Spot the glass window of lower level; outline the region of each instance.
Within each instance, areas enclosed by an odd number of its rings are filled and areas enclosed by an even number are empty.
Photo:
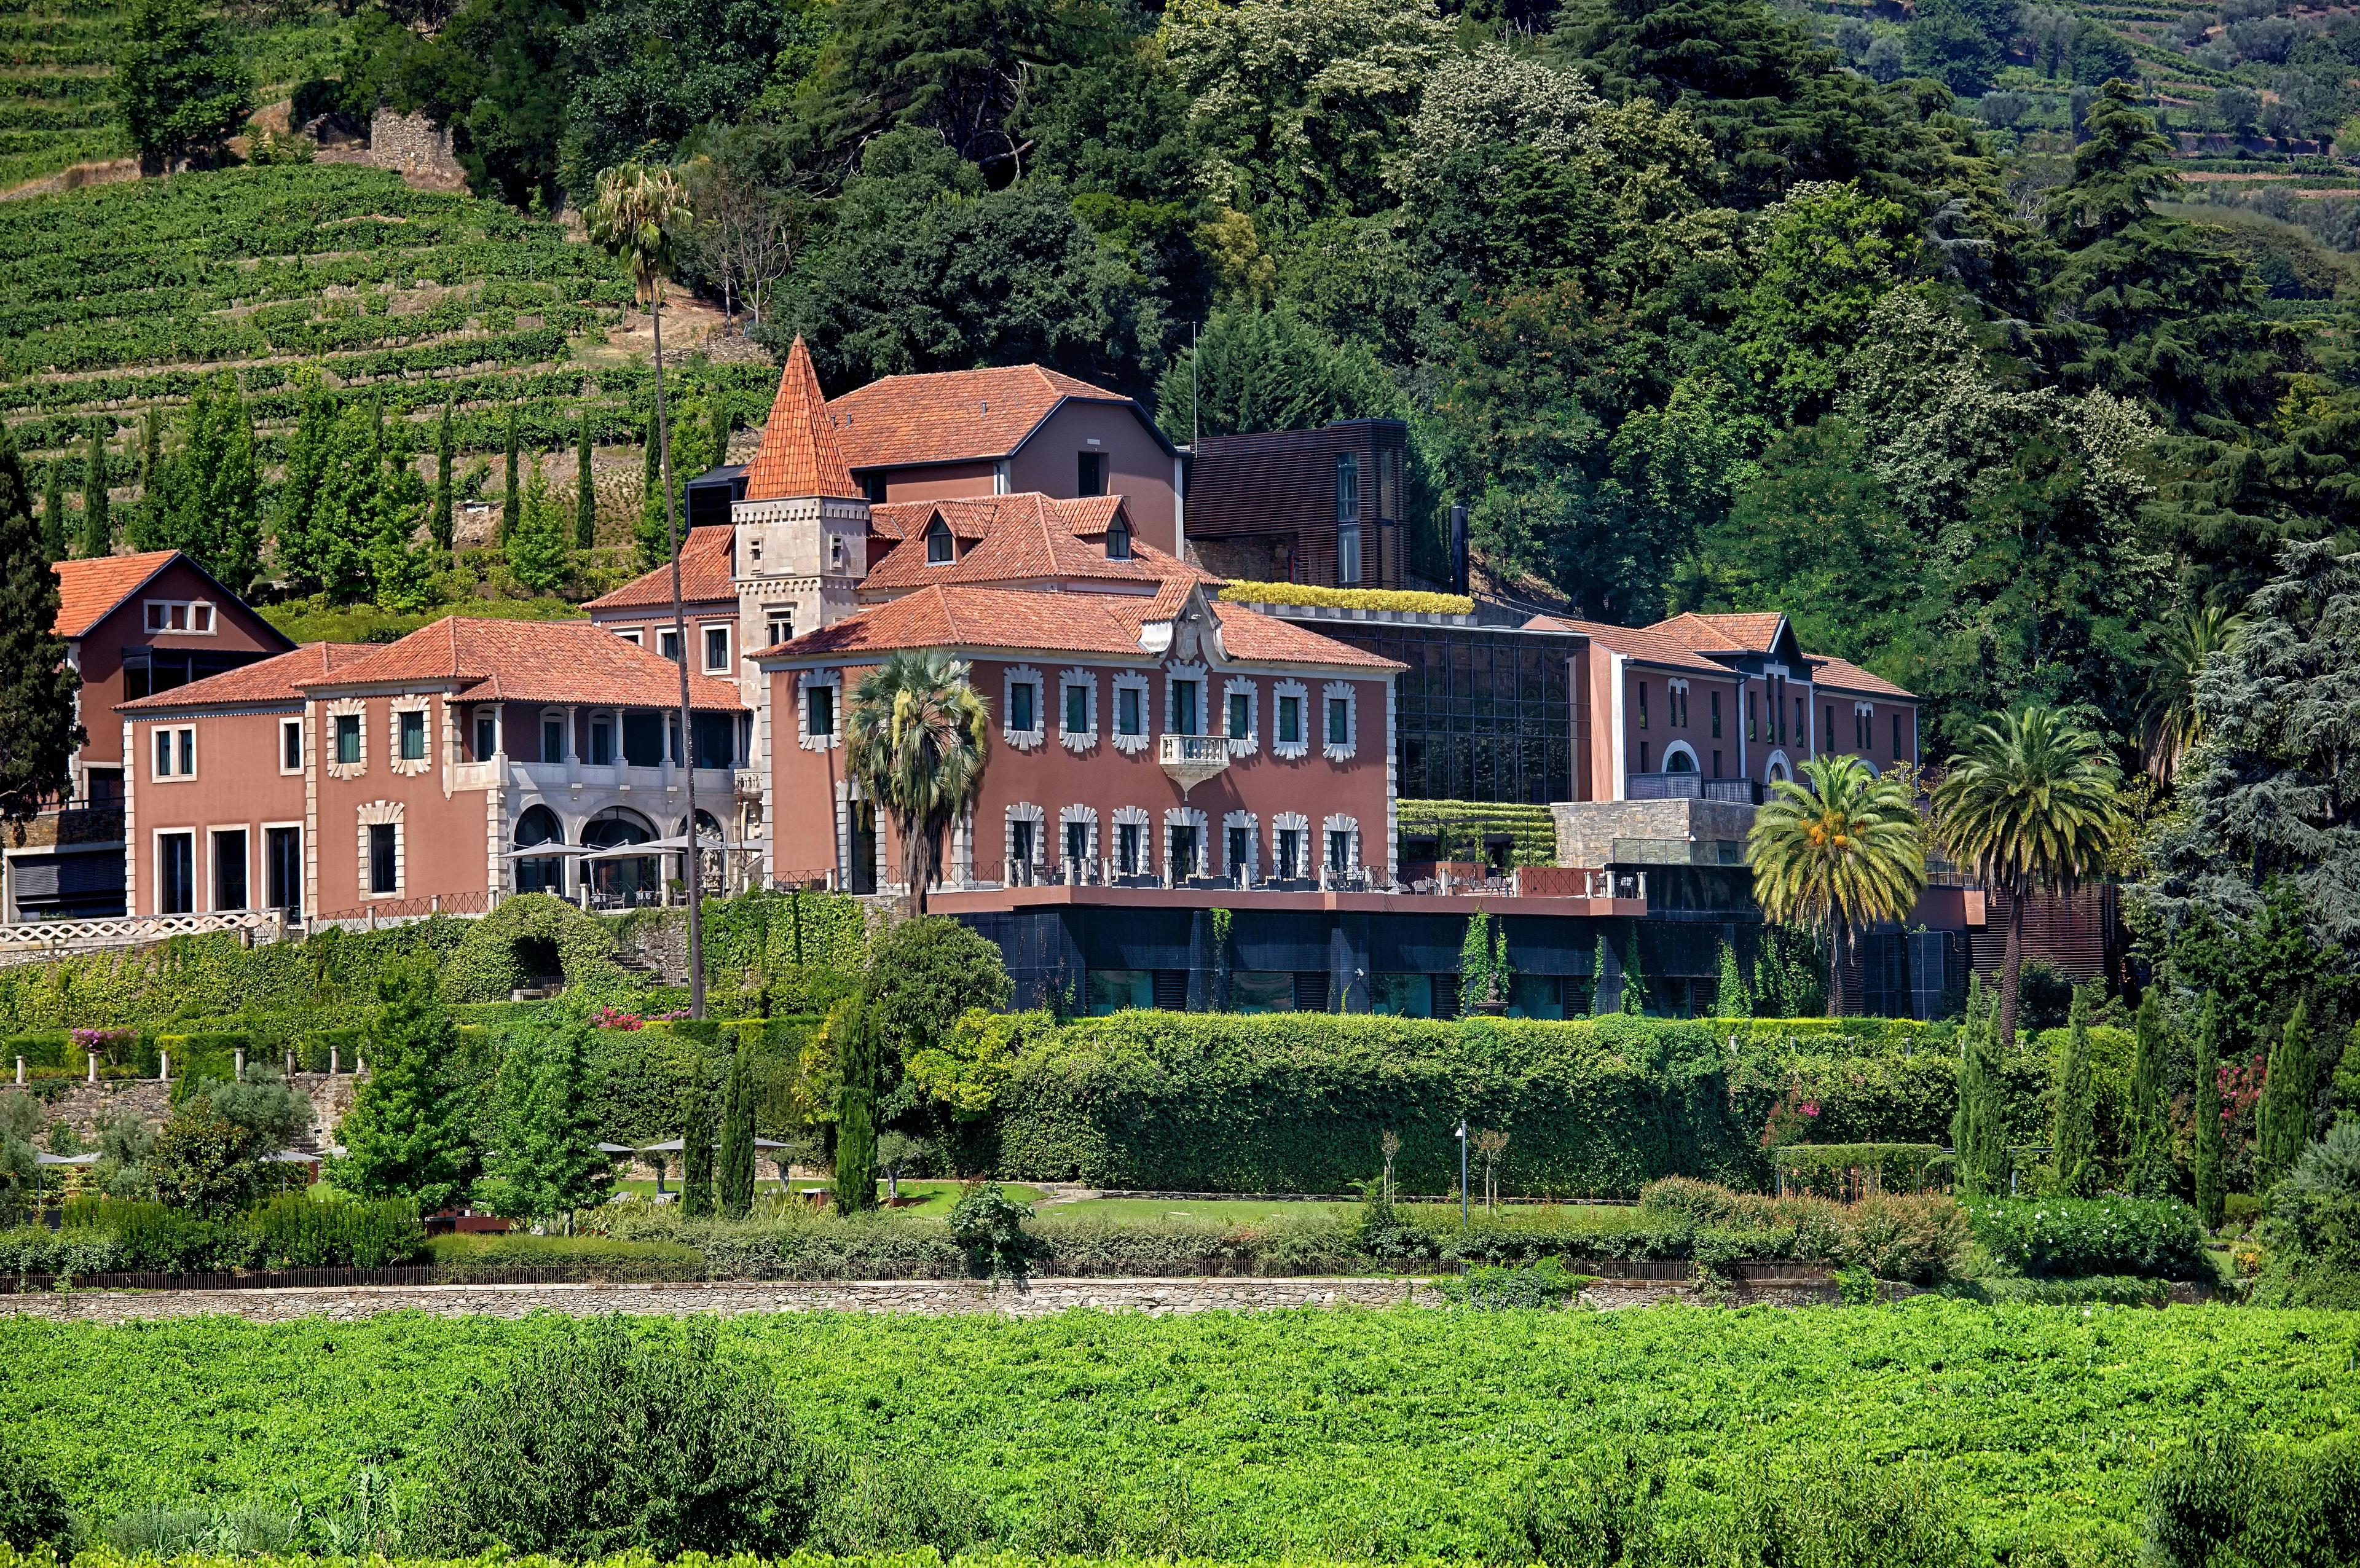
[[[1087,972],[1088,1012],[1093,1016],[1103,1016],[1127,1009],[1148,1009],[1153,1006],[1153,971],[1131,969],[1093,969]]]
[[[1295,975],[1290,972],[1233,971],[1230,975],[1230,1010],[1240,1013],[1291,1012],[1295,1009]]]

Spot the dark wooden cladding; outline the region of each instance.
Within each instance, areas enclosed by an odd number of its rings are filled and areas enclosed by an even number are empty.
[[[2121,960],[2125,943],[2121,927],[2117,887],[2109,883],[2080,887],[2068,899],[2043,891],[2027,899],[2023,950],[2026,961],[2045,961],[2076,982],[2103,978],[2119,983],[2123,977]],[[1972,967],[1989,980],[1997,978],[2003,965],[2007,925],[2007,895],[1994,888],[1986,894],[1986,922],[1970,932]]]
[[[1396,588],[1404,583],[1403,492],[1407,430],[1398,419],[1339,421],[1317,430],[1206,437],[1195,442],[1187,483],[1185,528],[1190,540],[1210,547],[1200,554],[1219,556],[1224,572],[1242,576],[1337,587],[1337,456],[1349,452],[1360,457],[1359,517],[1362,532],[1362,587]]]

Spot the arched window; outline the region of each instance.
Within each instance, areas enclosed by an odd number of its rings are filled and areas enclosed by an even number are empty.
[[[937,515],[929,527],[925,535],[927,564],[950,563],[955,558],[955,543],[953,536],[945,522]]]
[[[516,886],[519,893],[548,891],[563,897],[566,889],[563,857],[519,858],[516,863]],[[519,819],[515,837],[516,847],[520,850],[549,844],[563,843],[563,829],[557,818],[546,806],[537,804],[528,809]]]
[[[1110,525],[1106,534],[1106,555],[1109,560],[1128,560],[1131,558],[1131,531],[1126,522],[1118,517]]]
[[[1664,771],[1668,774],[1693,774],[1699,769],[1692,751],[1683,743],[1676,742],[1666,749],[1663,761]]]

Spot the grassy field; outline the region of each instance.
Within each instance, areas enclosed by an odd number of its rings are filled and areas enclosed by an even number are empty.
[[[904,1180],[899,1184],[902,1199],[917,1198],[922,1201],[902,1206],[895,1213],[936,1217],[946,1217],[965,1186],[958,1181]],[[633,1179],[617,1183],[617,1191],[626,1196],[650,1197],[656,1192],[654,1181]],[[1043,1195],[1038,1188],[1011,1184],[1002,1189],[1013,1201],[1030,1203]],[[791,1187],[799,1193],[827,1188],[827,1180],[821,1177],[796,1178]],[[756,1183],[759,1195],[777,1195],[781,1184],[773,1177],[759,1177]],[[667,1181],[666,1190],[675,1195],[681,1189],[676,1176]]]
[[[1896,1308],[1546,1313],[1313,1312],[1171,1319],[1076,1313],[1033,1322],[818,1314],[735,1318],[724,1324],[724,1354],[760,1364],[810,1425],[856,1458],[896,1456],[980,1497],[1000,1541],[1024,1547],[1105,1552],[1157,1539],[1187,1552],[1236,1556],[1316,1554],[1397,1559],[1492,1552],[1517,1499],[1585,1457],[1631,1448],[1664,1464],[1672,1511],[1709,1511],[1744,1467],[1828,1457],[1865,1466],[1919,1461],[1987,1550],[2012,1554],[2045,1546],[2067,1562],[2127,1562],[2142,1477],[2194,1421],[2237,1426],[2267,1443],[2313,1440],[2360,1421],[2360,1326],[2331,1313],[1980,1307],[1923,1299]],[[148,1504],[314,1509],[336,1502],[366,1465],[414,1492],[453,1401],[558,1321],[396,1316],[263,1327],[221,1318],[109,1328],[0,1317],[0,1423],[23,1435],[92,1518]]]

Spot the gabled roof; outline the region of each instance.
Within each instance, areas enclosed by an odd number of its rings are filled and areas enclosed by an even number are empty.
[[[1178,601],[1167,605],[1142,596],[938,584],[874,605],[766,651],[764,660],[871,655],[920,649],[1151,659],[1140,641],[1147,623],[1176,615],[1191,584],[1183,585]],[[1224,646],[1232,660],[1299,664],[1320,669],[1390,670],[1404,668],[1393,661],[1238,605],[1216,604]]]
[[[242,599],[192,559],[173,549],[123,555],[61,561],[52,564],[60,582],[60,607],[52,635],[76,639],[85,635],[178,559],[215,590],[217,615],[232,604],[246,609]],[[296,645],[268,623],[254,616],[265,634],[290,649]]]
[[[807,345],[799,334],[791,346],[758,454],[748,469],[745,497],[749,500],[797,497],[859,498],[865,494],[851,477]]]
[[[303,645],[291,651],[146,697],[117,704],[117,711],[133,714],[192,708],[297,702],[304,699],[303,681],[330,675],[381,650],[378,645],[316,642]]]
[[[672,661],[586,622],[538,622],[453,616],[440,620],[349,664],[297,682],[309,694],[352,687],[451,687],[469,700],[671,708],[679,702],[679,668]],[[692,707],[707,711],[744,711],[738,687],[730,681],[694,673],[690,676]]]
[[[1130,407],[1166,451],[1175,450],[1136,400],[1036,364],[886,377],[830,400],[827,407],[845,456],[854,469],[884,468],[1001,459],[1012,454],[1065,400],[1075,399]]]
[[[1056,499],[1034,492],[972,498],[890,504],[871,508],[873,531],[900,540],[870,571],[860,585],[863,592],[905,590],[936,583],[1014,584],[1081,580],[1146,588],[1177,578],[1189,582],[1218,583],[1215,576],[1132,539],[1129,559],[1109,559],[1105,539],[1117,517],[1129,524],[1120,496]],[[938,517],[961,546],[951,562],[928,563],[926,536]]]
[[[1916,694],[1846,660],[1830,656],[1806,655],[1813,668],[1813,683],[1818,687],[1865,695],[1895,697],[1916,701]]]
[[[1704,614],[1691,611],[1657,623],[1645,629],[1671,637],[1699,652],[1741,653],[1766,653],[1773,650],[1786,619],[1781,612]]]
[[[718,524],[692,528],[681,552],[681,587],[683,604],[738,604],[738,592],[732,578],[735,526]],[[583,606],[589,613],[670,606],[672,593],[671,565],[668,561]]]
[[[1536,615],[1524,623],[1525,629],[1573,632],[1586,636],[1596,645],[1645,663],[1725,676],[1732,674],[1728,668],[1697,652],[1682,641],[1654,628],[1641,629],[1580,620],[1566,616]]]

